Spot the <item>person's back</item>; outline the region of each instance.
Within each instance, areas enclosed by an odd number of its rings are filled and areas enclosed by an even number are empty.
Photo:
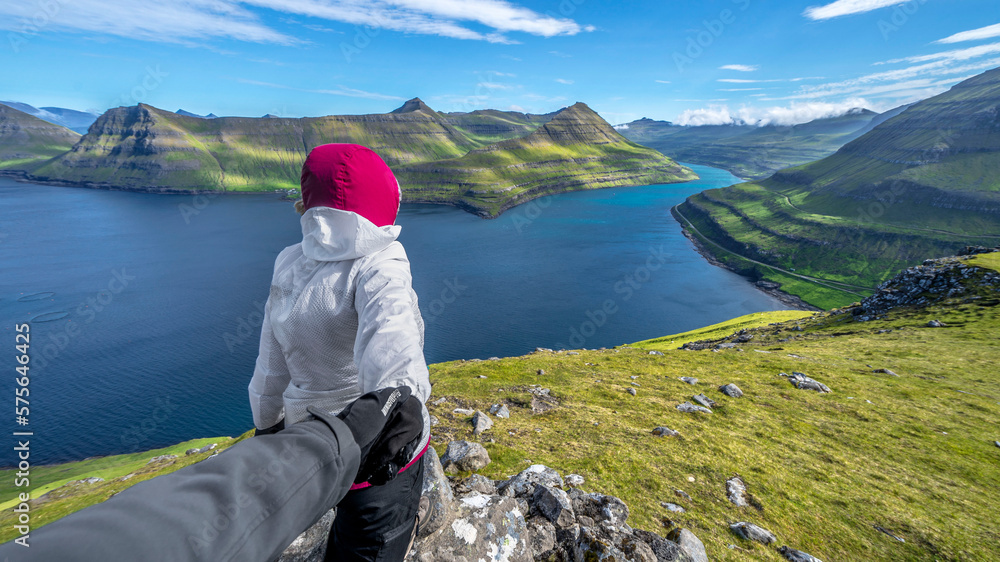
[[[287,426],[308,418],[308,405],[336,413],[362,395],[384,387],[406,385],[423,404],[431,392],[423,350],[423,326],[405,252],[397,240],[400,227],[393,225],[400,204],[400,188],[390,170],[374,152],[358,145],[336,144],[314,148],[303,167],[301,217],[303,241],[282,251],[276,261],[261,334],[260,351],[249,390],[255,425],[262,430],[282,423]],[[362,484],[342,502],[331,537],[328,560],[397,560],[391,549],[405,548],[385,538],[412,529],[420,488],[421,462],[386,486],[364,489]],[[429,440],[429,416],[423,407],[424,433],[414,459],[419,458]],[[411,532],[401,538],[408,541]]]

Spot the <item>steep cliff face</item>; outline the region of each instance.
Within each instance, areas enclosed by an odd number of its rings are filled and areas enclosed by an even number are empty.
[[[496,216],[508,208],[540,196],[559,192],[617,186],[631,186],[688,181],[697,177],[692,171],[657,152],[629,141],[582,102],[561,111],[532,133],[522,138],[510,139],[471,151],[461,158],[401,167],[396,172],[405,188],[404,198],[410,201],[452,203],[462,206],[484,216]]]
[[[46,160],[66,152],[80,139],[80,135],[64,127],[47,122],[0,103],[0,170],[19,172],[30,171]]]

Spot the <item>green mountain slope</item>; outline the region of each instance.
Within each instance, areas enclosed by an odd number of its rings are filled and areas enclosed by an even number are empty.
[[[807,316],[797,312],[760,313],[707,329],[606,350],[546,351],[493,361],[455,361],[431,366],[433,396],[427,405],[439,422],[432,430],[433,445],[441,452],[449,441],[461,439],[482,443],[493,462],[480,473],[497,481],[537,463],[585,477],[584,491],[618,495],[629,505],[631,526],[665,534],[670,527],[690,528],[704,543],[711,561],[784,561],[775,548],[788,544],[824,560],[993,561],[999,538],[995,520],[1000,507],[1000,457],[995,367],[1000,361],[996,337],[1000,323],[1000,252],[942,260],[902,275],[864,306]],[[126,486],[207,457],[209,453],[183,457],[183,449],[218,441],[221,450],[234,442],[212,439],[161,450],[32,469],[32,482],[50,494],[32,506],[32,522],[38,526],[105,499]],[[511,415],[480,435],[474,435],[469,416],[455,412],[458,407],[486,411],[497,402],[507,404]],[[727,524],[744,520],[774,531],[779,541],[769,547],[735,537]],[[802,372],[833,389],[828,395],[796,388],[778,373]],[[9,490],[0,495],[0,541],[16,537]],[[751,502],[739,508],[726,497],[726,480],[737,474],[745,481]],[[701,393],[717,403],[711,414],[679,412],[675,407]],[[901,293],[908,295],[874,320],[861,322],[860,311]],[[721,394],[718,386],[733,383],[745,393],[740,399]],[[679,437],[663,438],[650,434],[659,425],[679,431]],[[104,477],[104,483],[59,485],[92,476]],[[168,453],[181,456],[145,465],[150,458]],[[661,502],[680,504],[686,512],[668,511]],[[944,321],[944,328],[926,327],[930,319]],[[680,343],[714,338],[679,350]],[[678,380],[681,376],[698,378],[694,386]],[[13,469],[0,472],[13,482]],[[878,527],[906,540],[901,543]],[[925,292],[919,280],[930,279]]]
[[[697,176],[654,151],[628,141],[585,105],[579,104],[555,114],[538,115],[490,110],[441,114],[416,97],[389,114],[290,119],[225,117],[210,119],[176,114],[142,104],[108,110],[70,151],[32,171],[31,180],[104,188],[169,192],[198,190],[255,191],[298,188],[302,160],[313,146],[333,142],[349,142],[370,146],[399,174],[405,200],[453,204],[485,216],[495,216],[511,206],[545,194],[578,189],[686,181]]]
[[[791,126],[768,126],[760,127],[748,125],[678,126],[668,122],[642,119],[618,127],[619,131],[628,138],[655,149],[676,160],[723,168],[740,177],[750,179],[764,178],[780,169],[813,161],[832,154],[846,143],[860,135],[879,115],[865,109],[856,109],[842,116],[815,120],[807,123]]]
[[[582,102],[556,113],[546,124],[525,137],[503,141],[471,152],[461,158],[404,166],[396,169],[401,184],[405,186],[404,197],[407,201],[445,203],[462,206],[484,216],[496,216],[506,209],[536,197],[559,192],[617,186],[630,186],[688,181],[698,177],[689,169],[681,166],[653,150],[627,140]]]
[[[823,160],[779,172],[765,181],[704,192],[688,199],[675,212],[692,235],[722,262],[736,270],[783,284],[783,289],[823,308],[852,302],[900,268],[919,263],[923,256],[951,254],[970,244],[994,245],[1000,238],[1000,68],[962,82],[945,93],[913,105]]]
[[[386,114],[305,118],[257,118],[223,117],[210,120],[179,115],[143,104],[110,110],[99,118],[90,131],[73,150],[36,171],[33,178],[43,181],[60,181],[100,187],[147,190],[202,190],[253,191],[297,188],[302,163],[311,147],[329,142],[349,142],[369,146],[383,157],[390,166],[460,156],[481,145],[448,123],[435,112],[405,106],[396,113]]]
[[[80,135],[62,126],[50,123],[0,103],[0,170],[19,172],[30,171],[43,162],[66,152],[80,139]]]
[[[466,133],[470,137],[486,145],[508,139],[524,137],[551,120],[557,112],[543,115],[528,114],[511,111],[489,110],[478,110],[470,112],[456,112],[443,114],[444,120]]]

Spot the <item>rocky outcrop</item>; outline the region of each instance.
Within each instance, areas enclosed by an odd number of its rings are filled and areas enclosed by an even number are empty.
[[[960,256],[926,260],[922,265],[908,268],[879,286],[875,294],[862,300],[859,305],[847,309],[858,321],[867,321],[882,318],[891,309],[906,306],[926,306],[949,299],[971,297],[984,290],[1000,293],[1000,274],[995,271],[972,266],[962,260],[970,255],[1000,251],[1000,248],[967,247],[964,251],[966,255]]]
[[[557,471],[541,465],[534,465],[505,480],[493,481],[479,475],[464,479],[449,479],[432,447],[423,457],[424,471],[423,495],[429,499],[431,509],[420,525],[413,547],[406,560],[413,562],[522,562],[545,561],[581,562],[707,562],[704,546],[693,533],[685,529],[675,529],[670,540],[651,532],[634,529],[628,525],[629,508],[623,501],[615,497],[567,486]],[[325,554],[327,537],[336,512],[332,510],[294,541],[280,558],[280,562],[320,562]]]

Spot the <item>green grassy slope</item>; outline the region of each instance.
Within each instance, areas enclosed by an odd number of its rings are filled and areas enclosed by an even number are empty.
[[[16,171],[20,172],[31,171],[47,160],[67,152],[80,139],[80,135],[64,127],[52,124],[0,103],[0,171]]]
[[[994,370],[1000,356],[995,336],[1000,325],[1000,292],[995,287],[972,290],[980,300],[958,299],[927,308],[894,310],[885,320],[857,323],[851,314],[827,313],[751,330],[752,341],[720,352],[679,350],[655,341],[572,355],[544,352],[496,361],[460,361],[433,366],[434,395],[448,399],[431,410],[442,422],[435,430],[436,440],[479,439],[495,461],[481,472],[494,479],[516,473],[534,462],[585,476],[584,490],[618,495],[630,505],[633,526],[661,532],[673,525],[688,527],[705,542],[711,560],[782,561],[776,550],[742,540],[728,532],[728,523],[748,520],[776,533],[779,545],[790,545],[825,560],[993,560],[1000,535],[993,523],[1000,499],[991,491],[1000,484],[1000,450],[992,442],[1000,438]],[[476,438],[468,417],[451,413],[456,406],[485,410],[497,401],[509,404],[513,416]],[[725,479],[739,473],[759,507],[738,508],[726,499]],[[778,373],[800,371],[833,388],[831,395],[796,389]],[[674,407],[702,392],[718,403],[712,414],[683,414]],[[530,386],[546,387],[559,406],[551,412],[532,415]],[[735,382],[746,394],[737,400],[720,394],[717,386]],[[649,432],[661,424],[681,432],[681,438],[657,438]],[[666,510],[660,502],[675,502],[687,510],[683,515]],[[876,524],[905,539],[902,544],[873,528]],[[925,328],[929,319],[945,320],[948,328]],[[700,379],[694,387],[677,379],[683,375]],[[675,488],[689,493],[691,502],[675,496]],[[873,372],[884,368],[900,376]]]
[[[633,122],[619,128],[620,132],[628,138],[655,149],[676,160],[723,168],[740,177],[750,179],[764,178],[781,169],[810,162],[832,154],[839,148],[859,135],[878,115],[870,111],[858,109],[840,117],[821,119],[793,126],[768,126],[760,127],[745,125],[682,127],[665,122],[646,119]]]
[[[918,262],[926,255],[952,255],[968,244],[993,246],[1000,242],[1000,123],[996,109],[1000,104],[1000,68],[960,83],[946,93],[915,104],[821,161],[781,171],[765,181],[707,191],[692,197],[677,209],[708,243],[705,247],[733,269],[784,284],[783,289],[823,308],[851,302],[857,295],[788,277],[788,271],[854,286],[848,288],[861,294],[901,268]]]
[[[995,374],[1000,355],[995,336],[1000,328],[1000,283],[986,284],[984,275],[1000,269],[1000,252],[965,260],[979,269],[964,278],[966,293],[922,308],[898,308],[879,321],[859,322],[846,310],[813,315],[766,313],[735,319],[726,324],[613,349],[548,352],[490,361],[457,361],[430,366],[434,394],[429,408],[439,421],[431,437],[440,452],[450,439],[479,440],[494,461],[480,472],[493,479],[502,479],[536,463],[585,476],[584,491],[619,495],[631,508],[630,525],[664,534],[672,525],[690,528],[704,542],[712,561],[782,561],[775,549],[744,541],[729,533],[728,523],[748,520],[776,533],[779,545],[790,545],[825,560],[896,560],[993,561],[1000,538],[995,522],[1000,500],[994,492],[1000,484],[1000,429]],[[110,496],[111,492],[176,465],[142,465],[161,450],[141,454],[92,460],[33,470],[42,483],[104,475],[105,484],[66,486],[49,501],[33,507],[33,517],[45,522]],[[469,417],[452,413],[457,406],[485,410],[499,401],[508,404],[512,415],[478,437],[473,435]],[[749,329],[750,341],[718,352],[678,350],[677,344],[692,337],[714,338],[738,329]],[[778,373],[800,371],[833,388],[831,395],[796,389]],[[738,473],[753,499],[751,507],[736,507],[726,499],[725,480]],[[701,392],[718,403],[711,414],[683,414],[674,407]],[[550,411],[533,414],[531,389],[548,389]],[[0,514],[0,541],[13,538],[9,507]],[[735,382],[746,394],[738,399],[721,395],[717,386]],[[681,432],[680,438],[658,438],[649,432],[661,424]],[[667,501],[684,506],[686,513],[668,512],[660,503]],[[906,540],[903,544],[876,529],[877,525]],[[945,328],[926,328],[929,319],[945,321]],[[700,379],[694,387],[678,380],[683,375]],[[692,496],[690,501],[675,496],[676,488]],[[137,476],[126,481],[112,480],[134,472]],[[177,465],[200,459],[181,456]],[[874,371],[889,368],[899,377]]]
[[[410,201],[448,203],[460,205],[485,216],[496,216],[509,207],[546,194],[583,189],[669,183],[696,179],[695,173],[652,150],[627,140],[584,104],[578,103],[561,111],[528,136],[504,141],[473,151],[460,158],[405,166],[395,169],[404,190],[404,199]]]

